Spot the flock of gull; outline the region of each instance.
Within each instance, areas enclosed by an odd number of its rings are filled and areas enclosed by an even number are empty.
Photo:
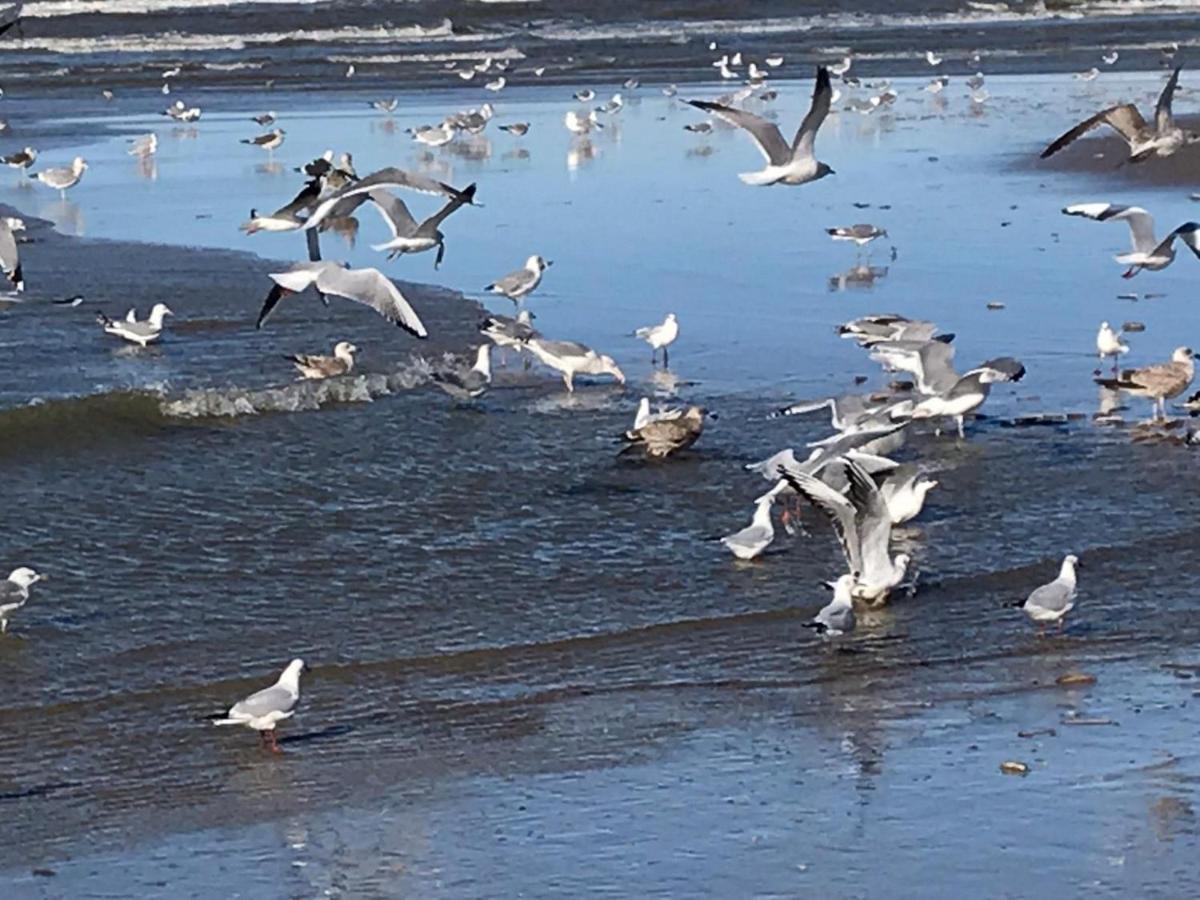
[[[746,467],[770,485],[754,501],[749,525],[718,540],[737,561],[753,563],[776,539],[775,509],[784,528],[793,533],[802,502],[827,517],[843,557],[831,566],[831,601],[806,624],[827,639],[842,638],[856,630],[856,606],[880,606],[900,592],[917,590],[917,573],[901,532],[921,511],[938,482],[921,463],[893,460],[920,422],[932,423],[935,439],[946,429],[965,439],[968,419],[984,405],[994,384],[1019,382],[1025,365],[1010,356],[986,360],[957,369],[954,339],[933,322],[888,312],[845,321],[836,331],[884,368],[886,387],[869,393],[821,398],[778,409],[771,417],[829,415],[831,434],[798,452],[791,446]],[[297,232],[304,235],[305,258],[268,276],[270,284],[255,325],[261,329],[285,298],[311,290],[326,305],[332,295],[362,304],[417,339],[429,336],[419,312],[393,281],[378,268],[356,268],[322,257],[320,235],[369,204],[391,236],[371,247],[388,258],[436,251],[435,269],[444,262],[447,218],[476,202],[476,184],[461,188],[393,166],[359,176],[350,154],[329,151],[296,170],[306,177],[297,194],[271,212],[254,208],[240,228],[247,234]],[[483,341],[462,360],[433,366],[430,379],[457,402],[472,403],[492,386],[492,352],[523,354],[557,372],[570,393],[578,376],[610,376],[623,385],[626,377],[612,357],[575,341],[548,339],[537,330],[525,301],[538,288],[552,263],[535,253],[520,267],[482,288],[513,303],[512,315],[491,314],[479,325]],[[829,164],[817,158],[816,139],[838,96],[833,77],[853,85],[852,58],[817,68],[810,106],[790,142],[775,123],[740,106],[747,97],[767,95],[767,77],[782,57],[746,64],[746,86],[715,101],[688,100],[691,107],[747,133],[766,160],[764,168],[738,176],[749,186],[799,186],[836,174]],[[1109,126],[1127,141],[1131,165],[1172,155],[1200,138],[1176,125],[1170,108],[1181,70],[1172,71],[1150,123],[1128,102],[1101,110],[1053,141],[1042,154],[1049,157],[1097,126]],[[1123,334],[1104,322],[1096,338],[1097,357],[1115,361],[1112,376],[1095,379],[1104,388],[1150,399],[1158,417],[1166,417],[1165,403],[1186,391],[1194,377],[1194,354],[1182,346],[1164,363],[1122,370],[1117,365],[1130,348]],[[1065,207],[1064,214],[1129,225],[1133,251],[1117,257],[1129,276],[1170,266],[1180,241],[1200,257],[1200,224],[1185,223],[1158,240],[1150,214],[1140,207],[1086,202]],[[663,461],[697,443],[711,414],[700,406],[656,408],[642,397],[621,451]],[[278,752],[274,728],[297,707],[304,663],[293,659],[273,685],[240,701],[214,719],[217,724],[241,724],[261,733],[263,747]],[[1062,627],[1075,604],[1077,556],[1067,554],[1056,579],[1032,591],[1020,605],[1032,623]],[[433,148],[487,128],[496,110],[485,104],[410,130],[413,141]],[[337,378],[353,373],[358,347],[343,339],[326,355],[300,353],[284,356],[302,380]],[[105,333],[143,348],[162,337],[170,307],[158,302],[142,320],[133,308],[121,319],[98,316]],[[44,575],[22,566],[0,584],[0,634]],[[651,349],[651,365],[669,366],[669,350],[680,336],[679,318],[671,311],[661,321],[629,332]],[[19,218],[0,219],[0,265],[15,291],[25,285],[15,235],[24,227]],[[562,124],[574,135],[586,135],[622,109],[626,95],[617,93],[594,109],[567,111]],[[88,163],[77,157],[69,167],[40,170],[35,178],[63,194],[80,182]],[[255,124],[272,130],[243,141],[272,154],[287,136],[274,111],[254,116]],[[888,233],[873,224],[827,228],[830,237],[864,247]],[[742,54],[727,54],[715,64],[722,79],[741,79]],[[438,209],[421,220],[403,199],[413,194],[437,198]],[[179,100],[163,112],[176,121],[195,122],[202,111]],[[27,148],[2,160],[26,174],[38,159],[36,149]],[[154,155],[158,139],[149,135],[131,141],[131,155]],[[867,113],[895,99],[888,85],[857,111]],[[984,102],[983,75],[968,80],[973,102]],[[529,132],[530,123],[514,122],[499,126],[517,138]],[[388,116],[398,107],[395,98],[371,104]],[[940,74],[924,90],[938,94],[950,81]],[[597,95],[591,88],[575,93],[576,102],[592,103]],[[684,126],[699,134],[713,130],[708,120]],[[501,91],[507,79],[501,74],[487,89]],[[632,78],[622,86],[627,93],[640,87]],[[943,59],[931,52],[926,61],[938,67]]]

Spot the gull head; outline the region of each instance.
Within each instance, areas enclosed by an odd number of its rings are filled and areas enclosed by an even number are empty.
[[[914,487],[915,492],[923,497],[931,490],[939,486],[939,482],[934,479],[927,479],[923,478],[918,481]]]
[[[815,177],[811,180],[818,180],[829,175],[833,175],[837,173],[827,164],[823,162],[818,162]]]
[[[153,320],[157,319],[159,322],[166,315],[174,315],[173,311],[164,303],[158,302],[153,307],[150,314],[150,318]]]
[[[299,678],[302,673],[310,671],[310,669],[301,658],[294,658],[283,671],[279,679],[279,683],[285,685],[292,685],[296,691],[299,686]]]
[[[78,156],[73,159],[71,168],[74,173],[78,175],[88,168],[88,165],[84,158]]]
[[[24,231],[26,226],[22,218],[15,217],[7,217],[2,220],[12,232]]]
[[[1200,132],[1185,131],[1185,143],[1189,145],[1200,142]]]
[[[833,584],[834,600],[840,603],[847,604],[852,604],[853,600],[852,591],[857,581],[857,575],[848,573],[840,576]]]
[[[1069,554],[1064,557],[1062,566],[1064,571],[1071,570],[1072,572],[1076,568],[1083,568],[1077,556],[1073,554]]]
[[[1194,353],[1191,348],[1185,346],[1175,349],[1172,355],[1172,361],[1177,362],[1185,363],[1194,360]]]
[[[11,572],[7,579],[8,581],[26,589],[38,581],[43,580],[45,576],[28,567],[19,567]]]
[[[537,317],[532,312],[526,309],[521,309],[516,316],[516,322],[526,326],[531,325],[532,321]]]
[[[612,375],[621,385],[625,384],[626,379],[622,371],[611,357],[607,355],[599,355],[599,372],[606,373]]]
[[[553,264],[552,261],[548,261],[539,255],[533,255],[526,260],[525,268],[535,273],[540,273]]]
[[[358,352],[358,348],[350,342],[346,341],[340,341],[333,347],[333,354],[335,357],[348,359],[352,360],[353,354]]]

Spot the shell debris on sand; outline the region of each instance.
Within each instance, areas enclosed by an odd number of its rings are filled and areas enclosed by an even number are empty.
[[[1004,774],[1011,775],[1027,775],[1030,771],[1029,765],[1023,762],[1009,760],[1001,763],[999,767],[1000,771]]]
[[[1057,678],[1055,683],[1060,686],[1071,687],[1091,685],[1095,684],[1097,680],[1096,676],[1083,672],[1074,671],[1065,673]]]

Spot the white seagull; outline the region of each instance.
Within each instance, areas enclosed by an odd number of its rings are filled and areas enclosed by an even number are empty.
[[[545,364],[561,373],[568,392],[574,392],[573,379],[577,374],[607,374],[612,376],[621,384],[625,384],[625,376],[612,358],[606,355],[600,354],[584,345],[573,341],[552,341],[534,337],[525,344],[535,356]]]
[[[751,523],[746,527],[732,534],[720,538],[720,542],[739,560],[750,560],[756,558],[772,543],[775,535],[771,514],[774,497],[770,494],[765,494],[756,501],[755,511]]]
[[[76,156],[69,167],[45,169],[35,174],[36,179],[51,188],[59,190],[61,198],[65,200],[66,191],[78,184],[88,166],[84,158]]]
[[[1059,632],[1062,630],[1066,615],[1074,608],[1077,589],[1076,567],[1080,565],[1076,555],[1067,555],[1062,562],[1059,575],[1055,580],[1034,590],[1024,602],[1018,604],[1032,621],[1038,624],[1043,635],[1047,623],[1057,623]]]
[[[657,325],[638,328],[634,333],[635,336],[647,342],[652,348],[652,364],[656,362],[657,352],[662,349],[664,357],[663,364],[666,368],[668,364],[668,347],[677,339],[679,332],[678,322],[675,313],[668,313],[663,322]]]
[[[303,378],[311,380],[321,380],[350,373],[354,365],[354,354],[359,350],[355,345],[347,341],[340,341],[333,346],[332,356],[301,354],[286,356],[285,359],[292,363]]]
[[[687,101],[692,105],[747,131],[754,139],[769,164],[759,172],[739,174],[739,178],[746,184],[763,186],[776,184],[801,185],[835,173],[828,165],[814,158],[814,145],[817,132],[830,110],[832,91],[828,69],[819,66],[811,105],[790,146],[775,124],[757,115],[731,107],[703,101]]]
[[[1096,345],[1101,364],[1107,358],[1112,357],[1113,361],[1114,371],[1117,369],[1120,356],[1129,352],[1129,345],[1121,339],[1121,334],[1113,329],[1107,321],[1102,321],[1096,339]]]
[[[819,611],[813,619],[803,625],[813,629],[822,637],[827,639],[839,637],[852,632],[856,626],[856,618],[853,607],[853,597],[852,592],[855,582],[854,575],[844,574],[833,583],[833,599]]]
[[[419,338],[426,338],[429,334],[416,312],[391,280],[375,268],[350,269],[346,265],[331,261],[299,262],[286,272],[268,274],[274,285],[263,304],[255,328],[261,328],[271,313],[285,296],[313,287],[322,295],[332,294],[369,306],[390,322]]]
[[[134,309],[130,309],[124,320],[112,320],[102,313],[97,314],[97,319],[103,327],[105,333],[117,336],[132,343],[136,343],[143,348],[160,337],[164,326],[165,315],[174,315],[172,310],[164,303],[158,302],[152,308],[147,320],[137,321]]]
[[[433,215],[418,223],[412,215],[403,201],[383,188],[375,189],[367,195],[384,220],[392,234],[391,239],[383,243],[371,245],[374,251],[388,251],[388,259],[394,259],[397,255],[418,253],[437,248],[435,268],[440,267],[445,251],[445,236],[439,227],[446,218],[464,205],[473,203],[477,185],[471,184],[467,188],[451,197],[445,205]]]
[[[492,293],[501,294],[507,297],[516,304],[539,286],[544,270],[553,263],[538,255],[528,257],[524,267],[508,274],[486,286],[484,290]]]
[[[300,675],[309,669],[301,659],[294,659],[288,665],[273,685],[257,692],[233,705],[223,716],[214,720],[214,725],[243,725],[259,732],[263,748],[276,753],[282,752],[276,740],[275,729],[279,722],[292,716],[300,697]]]
[[[12,613],[24,606],[29,597],[29,587],[46,577],[27,567],[19,567],[11,572],[7,579],[0,583],[0,635],[7,631],[8,621]]]
[[[1200,258],[1200,224],[1193,222],[1185,222],[1160,241],[1155,238],[1153,217],[1141,207],[1116,205],[1105,203],[1084,203],[1065,207],[1062,212],[1068,215],[1082,216],[1098,221],[1125,221],[1131,230],[1132,252],[1117,255],[1113,258],[1119,263],[1129,267],[1122,277],[1131,278],[1143,269],[1156,271],[1166,268],[1174,261],[1176,254],[1174,243],[1177,237]]]

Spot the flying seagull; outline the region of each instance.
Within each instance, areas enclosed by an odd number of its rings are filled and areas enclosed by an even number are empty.
[[[1172,98],[1177,86],[1180,70],[1177,66],[1156,102],[1153,126],[1148,124],[1134,105],[1129,103],[1116,105],[1103,110],[1080,123],[1051,143],[1041,154],[1042,159],[1048,158],[1089,131],[1103,124],[1112,127],[1129,145],[1129,162],[1136,163],[1144,161],[1152,156],[1169,157],[1184,146],[1200,140],[1200,134],[1184,130],[1176,124],[1171,111]]]
[[[750,133],[769,164],[762,171],[738,175],[744,183],[763,186],[776,184],[801,185],[835,173],[828,165],[814,158],[814,143],[817,132],[830,110],[832,93],[828,68],[818,67],[811,107],[801,124],[790,147],[775,124],[757,115],[731,107],[704,101],[687,101],[692,105]]]
[[[21,567],[12,571],[6,580],[0,582],[0,634],[5,633],[12,613],[24,606],[29,597],[29,589],[32,585],[46,577],[31,568]]]
[[[259,691],[233,705],[226,713],[214,719],[214,725],[244,725],[259,732],[262,747],[276,753],[282,752],[276,741],[275,730],[278,722],[291,717],[300,698],[299,676],[308,669],[302,659],[294,659],[286,667],[274,685]]]
[[[1174,261],[1176,254],[1174,243],[1177,237],[1200,258],[1200,223],[1187,222],[1173,230],[1160,242],[1155,238],[1153,217],[1143,208],[1134,206],[1130,207],[1104,203],[1086,203],[1064,207],[1063,214],[1081,216],[1099,221],[1125,221],[1130,228],[1133,251],[1113,257],[1119,264],[1130,266],[1122,277],[1131,278],[1143,269],[1157,271],[1166,268]]]
[[[321,294],[332,294],[369,306],[386,319],[419,338],[426,338],[428,333],[420,318],[396,286],[380,271],[373,268],[351,269],[343,264],[330,261],[296,263],[285,273],[268,273],[274,284],[263,305],[255,327],[260,329],[283,297],[313,287]]]
[[[301,354],[290,355],[284,357],[294,365],[304,379],[319,380],[346,374],[353,370],[354,360],[353,354],[359,349],[350,342],[340,341],[333,347],[332,356]]]
[[[1180,347],[1173,351],[1171,362],[1124,370],[1116,378],[1097,378],[1096,383],[1107,388],[1125,391],[1154,401],[1155,418],[1165,419],[1165,401],[1180,395],[1190,386],[1195,374],[1194,353],[1189,347]]]
[[[1032,621],[1038,624],[1043,635],[1047,624],[1053,622],[1057,623],[1059,632],[1062,630],[1066,615],[1074,608],[1077,586],[1076,566],[1081,566],[1076,555],[1067,555],[1062,562],[1059,575],[1055,580],[1039,587],[1032,592],[1024,602],[1018,604]]]
[[[394,259],[397,255],[423,252],[437,247],[435,269],[441,266],[445,250],[445,236],[439,227],[446,218],[464,205],[472,203],[476,190],[476,184],[471,184],[467,188],[451,197],[445,205],[433,215],[418,224],[403,201],[384,188],[378,188],[369,192],[368,196],[390,229],[392,237],[389,241],[371,246],[375,251],[388,251],[388,259]]]

